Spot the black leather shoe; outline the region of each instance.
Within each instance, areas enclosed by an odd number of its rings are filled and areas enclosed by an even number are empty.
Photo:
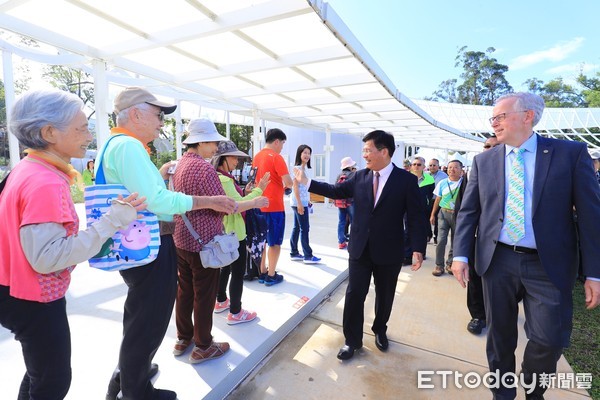
[[[403,266],[407,266],[412,265],[412,257],[405,257],[403,260]]]
[[[117,397],[120,391],[120,371],[115,371],[112,378],[111,378],[105,398],[107,400],[113,400],[117,399]],[[149,374],[149,379],[151,379],[157,374],[159,370],[159,366],[155,363],[151,363]]]
[[[376,333],[375,336],[375,343],[377,348],[381,351],[385,351],[387,350],[389,346],[389,342],[387,337],[385,333]]]
[[[481,319],[474,318],[468,323],[467,328],[467,330],[472,333],[477,335],[481,333],[484,327],[485,329],[486,325],[486,321]]]
[[[352,358],[354,354],[355,351],[359,349],[352,346],[347,345],[343,345],[345,346],[341,347],[337,355],[337,358],[341,360],[348,360]]]

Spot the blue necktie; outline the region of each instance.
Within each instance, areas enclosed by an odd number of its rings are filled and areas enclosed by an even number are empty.
[[[509,175],[509,187],[507,201],[506,232],[510,239],[515,243],[522,239],[525,235],[524,204],[524,160],[523,155],[524,149],[514,149],[513,152],[515,155]]]

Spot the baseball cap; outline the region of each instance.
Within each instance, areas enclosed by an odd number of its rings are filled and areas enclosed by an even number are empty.
[[[165,114],[172,114],[178,106],[159,101],[153,94],[142,88],[138,87],[128,87],[118,94],[114,101],[114,111],[117,113],[132,106],[145,103],[159,107]]]

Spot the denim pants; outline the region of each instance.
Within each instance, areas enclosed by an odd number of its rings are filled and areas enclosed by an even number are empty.
[[[452,212],[441,209],[438,214],[438,241],[436,249],[436,256],[435,265],[443,268],[445,264],[444,261],[447,241],[451,230],[453,236],[455,224]],[[446,264],[451,264],[453,256],[452,243],[451,243]]]
[[[338,243],[341,244],[348,241],[345,232],[346,220],[348,216],[351,225],[352,224],[353,214],[354,209],[352,204],[348,208],[338,208],[338,215],[339,217],[337,233],[338,235]]]
[[[305,206],[303,216],[298,213],[297,207],[293,206],[292,208],[294,212],[294,226],[292,230],[290,241],[291,251],[291,255],[295,255],[299,254],[298,247],[298,239],[300,238],[305,260],[313,257],[312,249],[309,244],[309,208]]]

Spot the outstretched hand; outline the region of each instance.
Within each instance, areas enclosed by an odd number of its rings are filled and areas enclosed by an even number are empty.
[[[270,182],[270,172],[266,172],[261,179],[258,184],[258,187],[264,192],[265,189]]]
[[[305,171],[301,168],[296,168],[294,171],[294,177],[297,182],[302,184],[305,185],[308,183],[308,179],[304,172]]]

